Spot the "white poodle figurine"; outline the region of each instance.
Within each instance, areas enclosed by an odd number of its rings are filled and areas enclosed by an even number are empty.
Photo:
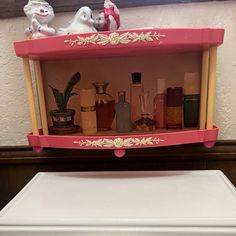
[[[97,32],[97,31],[94,26],[94,21],[92,17],[92,11],[89,7],[85,6],[79,9],[70,23],[68,27],[64,28],[59,28],[57,33],[60,35],[76,34],[83,33],[93,32]]]
[[[47,25],[54,17],[54,12],[52,7],[48,3],[43,0],[29,0],[27,5],[25,6],[24,7],[24,11],[26,15],[29,19],[31,23],[29,27],[26,28],[24,32],[27,37],[32,38],[40,38],[55,35],[55,29],[52,28]]]
[[[115,4],[110,0],[105,0],[104,3],[104,9],[100,12],[99,13],[95,20],[95,26],[98,31],[110,31],[117,30],[120,26],[120,20],[119,11]]]

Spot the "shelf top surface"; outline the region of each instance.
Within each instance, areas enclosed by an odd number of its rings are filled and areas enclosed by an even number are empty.
[[[151,28],[147,29],[138,29],[101,32],[95,33],[77,34],[73,35],[55,36],[38,39],[29,39],[15,42],[14,46],[17,57],[26,57],[31,59],[42,60],[74,59],[100,57],[128,56],[161,53],[167,53],[193,51],[200,51],[208,48],[212,46],[218,46],[223,43],[224,33],[224,29],[216,28]]]
[[[165,226],[169,227],[176,226],[229,226],[236,227],[236,192],[233,186],[221,171],[136,171],[134,172],[84,172],[38,173],[29,183],[0,213],[0,225],[85,225],[89,226],[93,225],[116,226],[122,225],[131,226]]]

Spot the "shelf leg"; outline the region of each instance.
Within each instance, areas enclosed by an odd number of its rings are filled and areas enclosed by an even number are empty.
[[[209,49],[203,51],[202,60],[202,64],[201,89],[200,109],[200,128],[201,130],[206,128],[206,122],[207,104],[207,100],[208,84],[209,66]]]
[[[33,89],[31,73],[30,68],[29,60],[30,59],[26,58],[21,59],[23,60],[24,77],[25,79],[27,92],[28,98],[29,107],[31,119],[32,125],[32,129],[33,135],[39,135],[37,119],[35,106],[35,102]]]
[[[40,112],[42,125],[43,135],[48,135],[48,128],[47,115],[46,110],[45,99],[43,85],[42,75],[40,61],[36,60],[34,62],[33,60],[35,72],[35,76],[37,84],[38,95],[39,99]]]
[[[33,150],[38,153],[41,153],[43,150],[43,148],[41,147],[33,147]]]
[[[119,158],[123,158],[121,157],[125,156],[126,151],[124,150],[126,149],[115,149],[114,152],[115,156]]]
[[[206,141],[208,142],[204,142],[204,147],[209,148],[210,148],[214,147],[215,143],[215,141]]]
[[[208,94],[207,113],[207,129],[209,129],[213,128],[213,123],[214,107],[215,93],[216,75],[216,70],[217,52],[217,47],[215,46],[210,48],[209,61],[209,77]]]

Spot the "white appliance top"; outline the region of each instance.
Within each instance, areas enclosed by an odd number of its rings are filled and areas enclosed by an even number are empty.
[[[61,225],[104,226],[169,226],[193,226],[214,227],[225,226],[236,227],[236,192],[234,187],[220,171],[160,171],[136,172],[82,172],[38,173],[29,183],[0,213],[0,226],[21,225]]]

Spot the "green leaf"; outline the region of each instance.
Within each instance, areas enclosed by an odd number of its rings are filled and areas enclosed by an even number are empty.
[[[72,93],[69,95],[69,99],[71,96],[78,95],[78,93],[77,93]]]
[[[67,102],[68,104],[69,98],[73,95],[79,95],[75,93],[71,93],[74,87],[80,80],[80,74],[78,71],[77,74],[76,72],[68,83],[64,91],[64,97],[65,109],[67,106]]]
[[[64,97],[62,93],[57,89],[49,85],[49,86],[52,90],[55,100],[56,104],[58,108],[58,110],[63,111],[66,109],[64,101]]]

